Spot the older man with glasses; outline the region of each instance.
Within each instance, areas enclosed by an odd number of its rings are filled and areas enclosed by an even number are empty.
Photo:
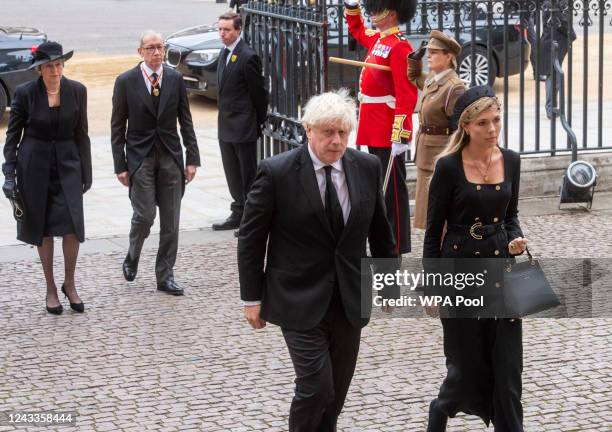
[[[128,252],[123,264],[123,275],[128,282],[136,278],[139,260],[144,241],[148,236],[156,214],[156,204],[160,208],[160,241],[155,268],[158,290],[174,295],[183,295],[183,290],[174,279],[173,269],[177,255],[180,205],[185,186],[194,178],[200,159],[185,86],[181,74],[170,68],[163,66],[164,46],[162,36],[152,31],[147,31],[141,35],[138,51],[143,61],[134,68],[120,75],[115,82],[111,123],[111,138],[115,172],[120,183],[129,188],[129,194],[133,210]],[[185,165],[181,145],[181,138],[186,150],[186,163]],[[180,138],[177,129],[177,119],[180,126]]]

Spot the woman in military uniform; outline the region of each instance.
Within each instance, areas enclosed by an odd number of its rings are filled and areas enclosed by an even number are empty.
[[[423,254],[424,258],[482,258],[509,257],[523,253],[527,240],[523,238],[517,215],[517,207],[519,194],[520,156],[515,152],[498,147],[498,139],[501,128],[500,106],[491,86],[478,86],[467,90],[456,102],[453,119],[458,123],[458,129],[451,137],[448,146],[437,161],[431,182]],[[521,400],[522,379],[522,328],[520,319],[472,318],[442,318],[447,374],[437,397],[430,404],[428,432],[446,431],[447,418],[462,412],[480,416],[487,424],[492,421],[496,432],[523,432],[523,418]],[[445,224],[448,232],[443,234]]]
[[[419,115],[419,128],[416,141],[416,160],[417,174],[415,199],[416,203],[413,224],[415,228],[425,229],[427,214],[427,197],[435,159],[446,147],[449,137],[456,128],[450,121],[456,101],[465,91],[464,84],[455,71],[456,67],[456,57],[461,53],[461,47],[456,40],[437,30],[432,30],[428,44],[408,56],[408,77],[422,92],[417,108]],[[422,59],[427,48],[428,75],[422,71]]]

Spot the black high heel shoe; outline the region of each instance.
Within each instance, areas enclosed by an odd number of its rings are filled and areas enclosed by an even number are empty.
[[[72,309],[77,312],[82,313],[84,312],[84,304],[83,302],[77,303],[72,303],[69,298],[66,292],[64,283],[62,285],[61,290],[64,294],[67,299],[69,300],[71,309]]]
[[[53,307],[49,307],[47,303],[48,297],[46,297],[46,308],[47,312],[51,314],[58,315],[62,314],[63,310],[63,306],[60,304],[57,306]]]

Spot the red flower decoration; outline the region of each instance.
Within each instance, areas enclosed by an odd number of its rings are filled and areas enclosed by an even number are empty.
[[[35,45],[31,47],[31,53],[34,54],[36,53],[38,46]]]

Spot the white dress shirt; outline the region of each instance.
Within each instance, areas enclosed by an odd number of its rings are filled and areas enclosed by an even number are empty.
[[[147,74],[150,78],[154,72],[158,74],[159,80],[159,84],[160,88],[161,88],[163,76],[163,66],[161,66],[155,71],[150,68],[145,64],[147,63],[142,62],[141,65],[141,69],[143,78],[147,87],[149,94],[151,94],[151,83],[147,77]],[[146,71],[146,76],[145,74]]]
[[[344,222],[346,224],[350,213],[351,207],[347,183],[346,182],[346,177],[343,168],[342,160],[340,159],[332,164],[331,178],[337,192],[338,197],[342,210]],[[309,144],[308,149],[314,168],[323,205],[325,207],[326,177],[324,167],[327,165],[320,161],[312,150]]]
[[[342,210],[344,222],[346,225],[351,210],[351,206],[347,182],[341,159],[332,164],[331,178],[337,192],[338,197]],[[314,153],[308,144],[308,149],[313,165],[323,206],[325,208],[325,199],[326,183],[325,166],[328,166],[320,161]],[[261,301],[244,301],[244,306],[253,306],[261,304]]]
[[[230,45],[225,48],[229,50],[229,52],[226,58],[226,66],[228,64],[232,54],[239,42],[240,42],[241,38],[239,37]]]

